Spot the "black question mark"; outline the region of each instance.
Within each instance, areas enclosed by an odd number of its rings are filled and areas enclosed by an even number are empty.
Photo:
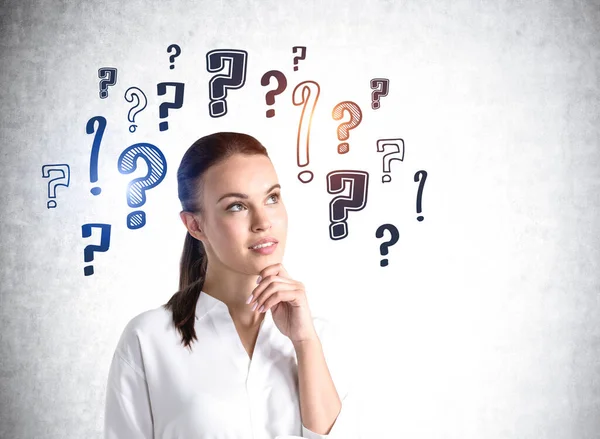
[[[417,197],[417,213],[421,213],[422,209],[421,210],[422,193],[424,184],[427,177],[427,172],[424,170],[420,170],[415,173],[414,177],[414,181],[417,182],[419,181],[419,176],[422,176],[419,185]],[[420,215],[416,218],[419,222],[423,221],[424,217]]]
[[[391,240],[385,242],[380,245],[380,255],[388,255],[388,248],[395,244],[398,240],[399,236],[399,232],[395,226],[391,224],[384,224],[379,226],[375,234],[377,238],[383,238],[384,230],[388,230],[391,234]],[[388,265],[388,259],[385,258],[380,261],[380,266],[384,267]]]

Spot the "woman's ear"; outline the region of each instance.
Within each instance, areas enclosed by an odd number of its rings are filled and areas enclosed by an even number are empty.
[[[204,240],[204,235],[200,227],[200,220],[197,214],[194,214],[190,212],[184,211],[180,211],[180,217],[182,221],[188,230],[189,233],[195,238],[199,240]]]

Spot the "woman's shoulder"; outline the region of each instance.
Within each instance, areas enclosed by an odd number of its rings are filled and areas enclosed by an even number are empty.
[[[134,331],[141,332],[149,332],[161,327],[161,324],[168,322],[172,319],[172,313],[161,305],[157,307],[143,311],[133,316],[125,325],[124,330],[132,332]]]
[[[143,311],[128,320],[123,329],[117,347],[118,351],[130,358],[138,356],[141,348],[141,343],[143,339],[149,339],[159,337],[162,333],[166,333],[172,325],[172,312],[161,306]]]

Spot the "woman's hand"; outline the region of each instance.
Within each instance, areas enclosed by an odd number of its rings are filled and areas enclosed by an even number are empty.
[[[249,305],[253,307],[257,304],[255,309],[261,312],[266,312],[271,309],[273,320],[280,331],[294,343],[299,343],[317,338],[304,287],[301,282],[292,280],[282,264],[278,263],[267,267],[260,272],[260,281],[258,285],[253,291],[253,298]]]

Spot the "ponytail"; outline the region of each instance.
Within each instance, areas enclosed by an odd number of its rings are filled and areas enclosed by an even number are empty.
[[[180,262],[180,276],[179,289],[163,307],[168,310],[172,310],[173,320],[175,326],[182,336],[182,344],[192,350],[191,346],[192,340],[197,340],[195,329],[195,313],[197,302],[202,290],[205,278],[207,266],[207,259],[202,241],[195,238],[188,231],[185,238],[183,251]]]

